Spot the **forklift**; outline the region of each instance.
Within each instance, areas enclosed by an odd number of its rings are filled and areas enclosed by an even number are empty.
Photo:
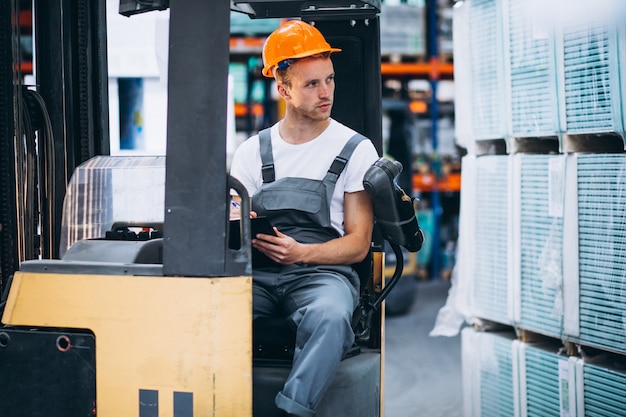
[[[248,14],[251,19],[270,18],[302,19],[315,25],[343,53],[333,55],[337,85],[332,117],[369,137],[382,154],[379,18],[380,0],[249,0],[245,1],[119,0],[119,13],[131,18],[138,13],[170,9],[167,138],[166,156],[109,156],[106,38],[106,0],[13,0],[0,3],[0,290],[0,414],[15,417],[133,416],[144,417],[270,417],[282,415],[272,402],[288,373],[294,336],[281,320],[252,324],[252,291],[249,202],[244,188],[226,172],[226,122],[230,11]],[[319,407],[318,416],[380,417],[383,413],[384,315],[383,300],[402,274],[402,246],[416,252],[423,239],[415,218],[413,202],[394,182],[402,167],[380,158],[365,186],[373,197],[377,224],[369,257],[361,264],[361,302],[354,315],[356,342]],[[35,86],[24,86],[19,57],[19,37],[26,8],[33,14]],[[232,249],[229,214],[231,188],[242,197],[241,242]],[[385,286],[383,244],[386,239],[398,257],[395,273]]]

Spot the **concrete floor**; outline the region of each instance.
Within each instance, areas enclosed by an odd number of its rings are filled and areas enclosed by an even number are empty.
[[[429,333],[432,329],[439,309],[445,304],[450,285],[448,281],[437,280],[433,281],[419,281],[416,286],[416,297],[408,314],[386,317],[386,351],[384,389],[385,417],[459,417],[463,416],[462,401],[462,384],[460,336],[450,337],[430,337]]]

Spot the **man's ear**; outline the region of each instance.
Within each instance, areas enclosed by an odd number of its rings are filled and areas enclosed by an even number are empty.
[[[277,83],[277,88],[278,94],[284,99],[286,100],[291,97],[290,96],[288,89],[285,84],[281,83]]]

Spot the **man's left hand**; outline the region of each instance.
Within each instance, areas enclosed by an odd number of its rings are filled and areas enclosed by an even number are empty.
[[[258,234],[252,241],[252,246],[276,262],[283,265],[288,265],[303,261],[302,257],[304,252],[304,245],[298,242],[291,237],[282,233],[275,227],[273,228],[276,236],[264,234]]]

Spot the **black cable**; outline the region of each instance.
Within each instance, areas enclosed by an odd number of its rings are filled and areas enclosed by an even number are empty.
[[[55,197],[55,165],[54,138],[51,121],[47,107],[43,98],[37,91],[32,90],[28,90],[29,98],[33,99],[37,105],[41,115],[43,125],[40,131],[39,139],[38,143],[39,149],[38,153],[40,170],[39,181],[39,198],[41,214],[41,218],[42,254],[51,254],[54,242],[53,237],[53,233],[55,221],[55,216],[53,203],[50,199]],[[43,236],[47,237],[47,242],[43,241]]]
[[[379,295],[376,300],[371,306],[371,310],[378,310],[384,300],[402,276],[404,264],[404,256],[400,246],[396,244],[389,243],[396,257],[396,263],[394,272],[388,284],[384,287],[382,291]]]
[[[36,155],[35,142],[36,138],[35,129],[31,115],[31,110],[25,98],[24,90],[23,89],[19,97],[20,103],[20,110],[22,121],[22,132],[17,136],[22,140],[18,140],[20,146],[16,146],[16,155],[20,155],[18,163],[18,186],[22,195],[20,214],[22,222],[23,243],[24,247],[22,256],[22,260],[35,259],[38,255],[38,243],[36,240],[38,221],[38,204],[35,203],[36,199],[37,180],[35,179],[36,169]]]

